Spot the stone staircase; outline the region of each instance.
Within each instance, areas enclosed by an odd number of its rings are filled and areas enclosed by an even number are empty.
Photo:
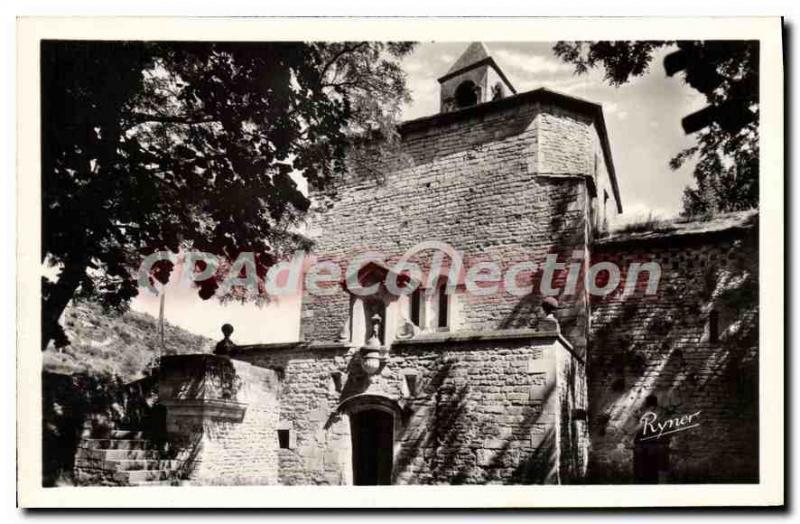
[[[148,438],[140,431],[115,429],[99,432],[84,428],[84,433],[78,445],[74,469],[75,480],[78,485],[125,486],[156,485],[176,485],[180,475],[180,461],[168,458],[168,454],[163,446]]]

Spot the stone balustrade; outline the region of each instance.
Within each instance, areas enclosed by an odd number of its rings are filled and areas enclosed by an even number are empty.
[[[159,402],[167,409],[167,432],[172,433],[185,432],[191,428],[199,426],[206,420],[222,420],[234,422],[243,420],[247,405],[239,400],[239,393],[242,383],[231,360],[227,357],[208,354],[167,355],[162,358],[159,380]]]

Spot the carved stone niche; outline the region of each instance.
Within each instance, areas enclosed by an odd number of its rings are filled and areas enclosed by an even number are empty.
[[[174,355],[162,357],[159,379],[159,403],[166,408],[167,432],[172,433],[181,433],[190,432],[203,427],[205,422],[241,422],[248,405],[237,400],[241,382],[230,358],[208,354],[194,354],[192,355]]]

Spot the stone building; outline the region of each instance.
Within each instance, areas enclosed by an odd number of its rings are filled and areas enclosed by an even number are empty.
[[[298,342],[234,347],[229,358],[206,355],[164,357],[158,401],[166,408],[167,466],[144,466],[144,472],[111,475],[125,483],[165,480],[177,476],[194,483],[299,484],[742,482],[758,480],[757,213],[740,213],[704,221],[651,224],[623,233],[609,233],[623,207],[602,110],[598,104],[543,89],[518,93],[482,43],[473,43],[441,79],[441,112],[401,124],[401,152],[378,177],[355,170],[336,188],[336,199],[314,219],[314,255],[344,275],[323,293],[304,293]],[[494,261],[503,276],[521,263],[540,264],[549,257],[562,267],[552,275],[552,287],[563,287],[555,302],[542,300],[543,275],[529,271],[530,292],[512,293],[501,284],[497,293],[471,293],[469,278],[435,247],[444,244],[461,253],[466,267]],[[593,297],[583,277],[597,262],[617,262],[625,282],[631,262],[661,264],[659,292],[647,295],[650,274],[642,272],[632,295],[618,289]],[[87,482],[114,457],[108,452],[128,437],[119,433],[85,441],[80,454],[96,461],[75,463]],[[649,410],[663,420],[693,414],[696,426],[658,439],[658,446],[643,444],[641,417]],[[426,278],[394,271],[404,253],[420,267]],[[394,277],[417,290],[397,295],[386,288],[387,277]],[[353,258],[368,251],[383,255],[350,270]],[[354,293],[347,279],[375,290],[368,294]],[[488,286],[502,278],[491,274],[482,281]]]

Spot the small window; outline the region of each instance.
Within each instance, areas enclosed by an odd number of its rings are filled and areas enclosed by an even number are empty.
[[[597,152],[595,152],[593,157],[594,161],[593,166],[593,173],[595,180],[597,179],[598,169],[598,160],[599,160]]]
[[[421,308],[422,292],[419,287],[410,295],[410,309],[409,314],[411,322],[418,327],[420,327],[421,319]]]
[[[708,321],[709,329],[709,343],[719,343],[719,314],[717,310],[712,310],[709,315]]]
[[[280,449],[290,449],[291,445],[291,430],[287,429],[278,429],[278,443]]]
[[[443,284],[438,289],[438,311],[437,328],[444,329],[448,328],[449,306],[449,296],[447,293],[447,285]]]

